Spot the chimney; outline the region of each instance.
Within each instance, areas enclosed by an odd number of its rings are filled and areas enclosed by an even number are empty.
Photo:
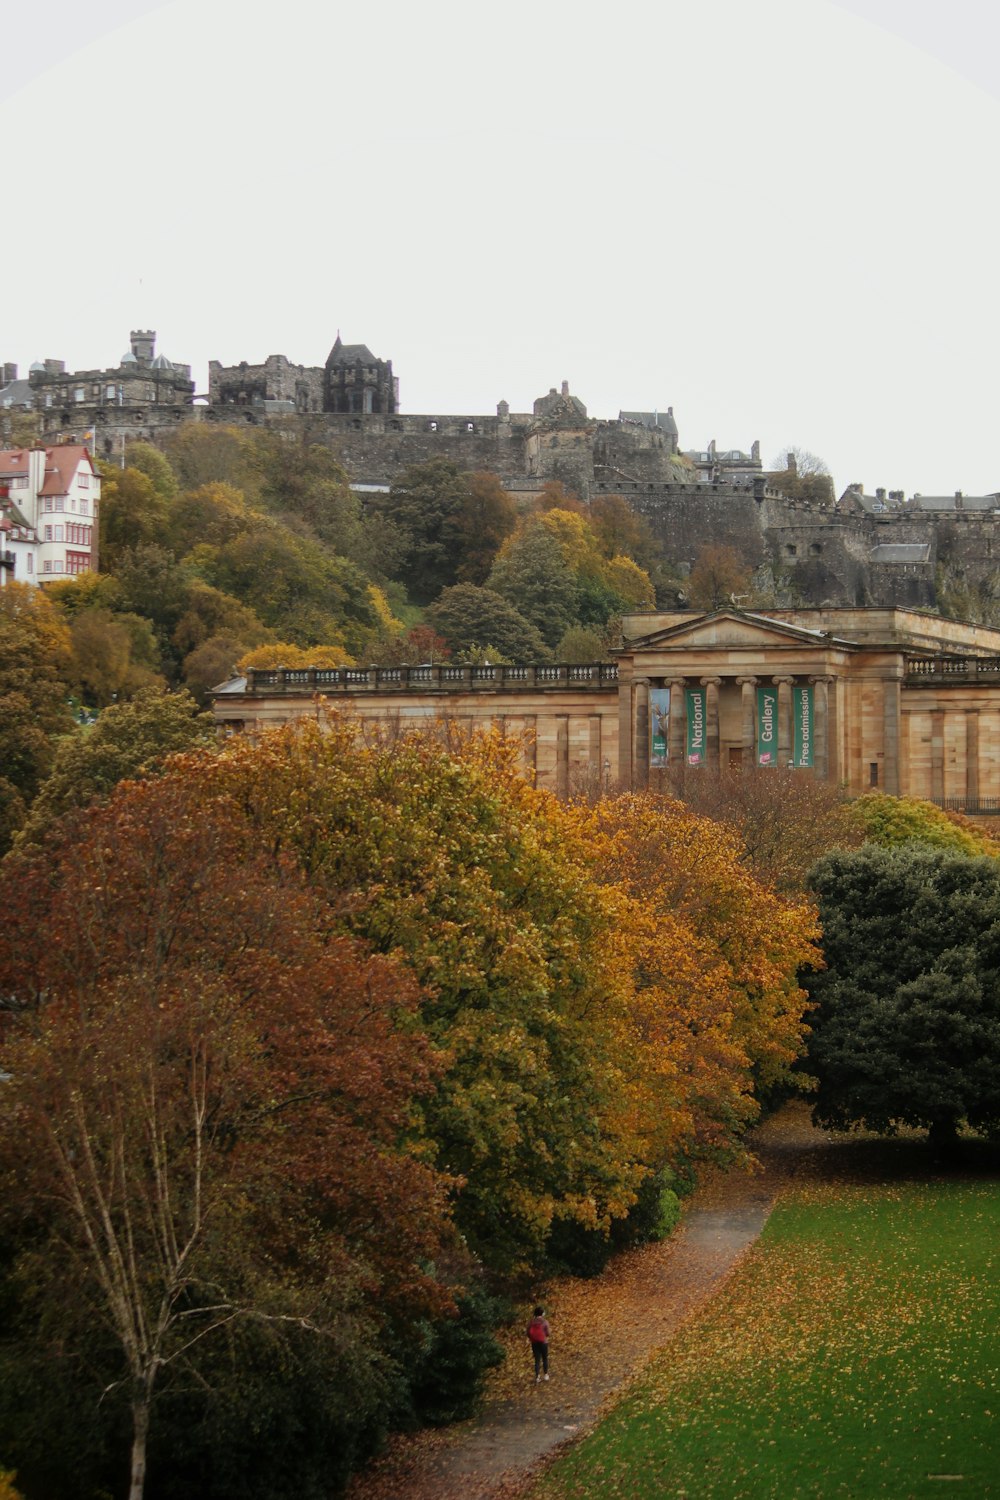
[[[3,366],[3,385],[14,383],[18,378],[18,367],[16,363],[9,363],[5,362]]]
[[[786,465],[787,469],[791,475],[796,476],[797,474],[797,462],[796,455],[790,451],[787,455],[787,461]]]
[[[884,504],[886,499],[886,490],[884,487],[876,488],[875,497],[878,502]]]
[[[963,509],[963,492],[959,490],[955,492],[954,498],[956,511]]]
[[[61,360],[49,359],[44,359],[44,366],[46,375],[59,375],[65,373],[65,362]]]
[[[561,387],[561,394],[564,398],[569,396],[569,382],[563,379]]]

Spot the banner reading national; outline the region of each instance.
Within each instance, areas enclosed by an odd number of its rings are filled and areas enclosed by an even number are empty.
[[[685,689],[686,727],[686,762],[688,766],[704,766],[706,759],[706,739],[705,735],[707,690],[704,688]]]

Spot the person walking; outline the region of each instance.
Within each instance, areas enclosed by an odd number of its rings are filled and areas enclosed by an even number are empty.
[[[550,1326],[544,1314],[544,1307],[536,1306],[527,1329],[527,1336],[530,1342],[534,1359],[535,1383],[539,1383],[540,1379],[549,1382],[548,1361]]]

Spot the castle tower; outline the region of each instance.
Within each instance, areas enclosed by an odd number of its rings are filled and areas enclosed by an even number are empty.
[[[365,345],[344,345],[339,333],[326,363],[324,378],[324,411],[363,415],[378,414],[387,415],[395,413],[398,407],[398,383],[393,376],[391,362],[377,359]]]
[[[145,331],[133,330],[130,334],[131,351],[137,361],[141,364],[147,365],[151,364],[154,356],[156,334],[155,331]]]

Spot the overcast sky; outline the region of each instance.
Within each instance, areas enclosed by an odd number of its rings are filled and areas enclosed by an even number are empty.
[[[517,0],[498,6],[451,0],[307,3],[303,0],[51,0],[7,18],[2,128],[8,174],[0,360],[64,359],[71,370],[117,364],[132,327],[156,328],[159,353],[188,364],[203,391],[209,359],[258,362],[270,352],[321,365],[337,333],[393,361],[404,412],[491,412],[502,397],[517,411],[564,378],[596,418],[673,405],[683,447],[743,447],[760,438],[765,462],[791,443],[822,455],[842,490],[851,481],[928,493],[1000,490],[996,433],[997,267],[1000,20],[984,0],[618,0],[617,5]]]

